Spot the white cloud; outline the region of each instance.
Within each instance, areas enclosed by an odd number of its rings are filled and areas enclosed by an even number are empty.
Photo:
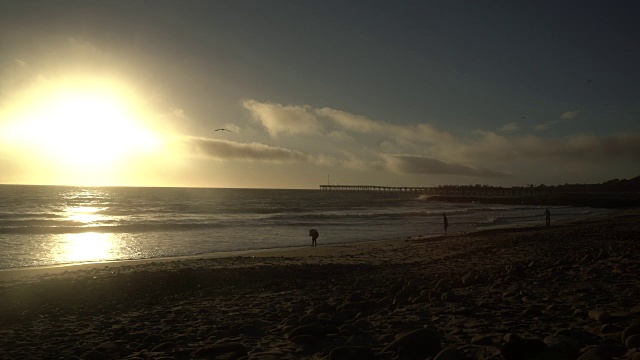
[[[581,109],[571,111],[567,111],[561,114],[558,120],[551,120],[544,123],[540,124],[534,126],[534,130],[538,131],[542,131],[547,130],[553,126],[561,122],[569,120],[575,119],[582,113]]]
[[[344,131],[332,131],[327,134],[330,137],[343,141],[353,141],[354,139],[353,137],[349,135]]]
[[[549,139],[533,135],[515,136],[510,134],[520,129],[520,125],[515,122],[501,126],[498,133],[490,131],[476,130],[477,137],[454,136],[427,123],[400,125],[371,119],[365,116],[330,108],[314,108],[310,106],[286,106],[249,100],[244,102],[244,106],[251,111],[254,118],[264,125],[271,137],[287,135],[281,139],[282,144],[297,144],[293,148],[315,149],[316,154],[306,153],[303,161],[320,165],[362,170],[383,169],[405,174],[431,174],[486,178],[497,178],[511,176],[505,169],[525,168],[542,163],[564,166],[575,163],[587,166],[600,166],[612,160],[622,160],[636,163],[640,161],[640,134],[596,136],[592,135],[574,135],[566,137]],[[559,118],[536,126],[536,130],[544,130],[560,122],[577,118],[581,113],[581,109],[562,113]],[[328,143],[324,137],[341,140]],[[305,140],[296,139],[296,135],[305,135]]]
[[[578,117],[582,111],[581,109],[577,109],[579,110],[568,111],[561,114],[560,119],[567,120],[569,120],[574,119]]]
[[[318,134],[321,130],[321,125],[311,107],[307,106],[284,106],[279,104],[269,103],[262,103],[252,100],[246,100],[242,102],[243,107],[250,111],[254,119],[262,124],[270,135],[275,138],[280,134]]]
[[[190,142],[197,153],[207,156],[223,160],[231,159],[238,160],[276,162],[297,162],[308,161],[312,158],[299,151],[279,147],[275,147],[264,144],[254,142],[250,143],[242,143],[224,140],[203,138],[191,138]]]
[[[543,131],[547,130],[552,126],[559,122],[558,120],[553,120],[540,124],[534,126],[534,130],[539,131]]]
[[[512,122],[501,126],[499,129],[499,131],[507,133],[512,133],[518,131],[520,128],[519,124],[516,122]]]
[[[351,143],[344,146],[383,146],[386,151],[392,150],[398,152],[413,151],[418,148],[429,148],[429,151],[441,154],[446,153],[455,141],[454,137],[448,133],[437,129],[430,124],[398,125],[382,121],[374,120],[364,116],[326,107],[322,108],[315,108],[306,105],[298,106],[285,106],[280,104],[266,103],[261,103],[254,100],[245,100],[242,106],[251,111],[252,117],[263,125],[271,137],[276,137],[280,135],[305,135],[328,136]]]

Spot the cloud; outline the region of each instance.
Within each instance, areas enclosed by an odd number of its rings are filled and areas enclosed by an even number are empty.
[[[540,124],[534,126],[534,130],[538,131],[542,131],[547,130],[551,127],[561,122],[574,119],[578,117],[582,112],[581,108],[573,111],[567,111],[563,113],[560,115],[559,120],[551,120],[544,123]]]
[[[354,139],[353,137],[349,135],[344,131],[332,131],[327,134],[327,135],[333,138],[343,141],[353,141]]]
[[[449,163],[428,156],[410,155],[386,155],[385,158],[390,169],[400,173],[434,175],[457,175],[478,177],[491,178],[504,177],[508,174],[487,169],[475,167],[463,164]]]
[[[243,106],[250,111],[253,118],[264,126],[271,137],[276,137],[280,135],[306,135],[327,136],[363,146],[368,142],[373,146],[377,144],[384,144],[387,149],[394,148],[399,151],[411,151],[417,147],[429,147],[432,152],[446,153],[447,149],[456,141],[451,135],[425,123],[408,125],[398,125],[371,119],[365,116],[330,108],[314,108],[308,105],[296,106],[288,106],[272,103],[263,103],[253,100],[247,100],[243,102]]]
[[[558,123],[560,121],[556,120],[552,120],[544,123],[540,124],[534,126],[534,130],[538,131],[542,131],[547,130],[552,126]]]
[[[284,106],[280,104],[268,103],[262,103],[252,100],[246,100],[242,102],[244,108],[250,111],[254,119],[262,124],[267,130],[270,135],[275,138],[280,134],[316,134],[321,132],[321,125],[311,107],[307,106]]]
[[[471,160],[482,160],[491,158],[498,161],[515,162],[531,160],[538,161],[553,161],[562,160],[579,161],[595,163],[604,161],[623,160],[640,161],[640,134],[620,134],[604,136],[586,135],[575,135],[560,139],[545,139],[531,135],[513,138],[507,138],[491,132],[483,131],[476,131],[482,138],[465,149],[465,156]]]
[[[499,131],[507,133],[512,133],[518,131],[520,128],[519,124],[515,122],[512,122],[501,126],[499,129]]]
[[[334,124],[346,131],[363,134],[378,134],[385,135],[398,141],[405,141],[409,140],[430,143],[438,143],[451,140],[452,136],[446,132],[440,131],[431,125],[423,123],[414,125],[396,125],[381,121],[373,120],[363,116],[325,107],[313,110],[318,116],[323,117],[329,120]]]
[[[574,119],[578,117],[582,111],[581,109],[577,109],[579,110],[568,111],[563,113],[560,117],[560,119],[567,120],[569,120]]]
[[[513,175],[501,169],[525,169],[540,163],[560,167],[575,164],[582,166],[603,166],[613,161],[630,161],[636,163],[640,162],[640,134],[606,135],[575,135],[558,138],[545,138],[533,135],[516,136],[510,135],[521,128],[517,121],[503,125],[496,132],[480,130],[475,131],[475,136],[454,136],[427,123],[415,124],[398,124],[375,120],[364,116],[326,107],[316,108],[306,105],[284,105],[247,100],[243,103],[254,118],[262,124],[271,137],[282,136],[281,144],[295,144],[301,149],[308,149],[304,156],[299,152],[293,158],[318,165],[363,170],[384,170],[407,174],[452,175],[485,178],[499,178]],[[583,111],[573,110],[560,114],[559,118],[536,126],[536,130],[544,130],[558,123],[578,118]],[[295,135],[305,135],[304,139],[298,139]]]
[[[210,157],[225,160],[229,159],[238,160],[276,162],[292,162],[309,161],[310,157],[299,151],[278,147],[274,147],[264,144],[252,142],[253,143],[241,143],[232,141],[202,138],[191,138],[190,143],[197,153]]]

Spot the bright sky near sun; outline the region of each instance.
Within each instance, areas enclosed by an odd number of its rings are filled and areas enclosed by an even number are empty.
[[[640,31],[633,2],[357,1],[3,1],[0,5],[0,183],[37,184],[285,188],[314,188],[323,183],[419,186],[450,184],[480,184],[503,185],[589,183],[640,176]]]

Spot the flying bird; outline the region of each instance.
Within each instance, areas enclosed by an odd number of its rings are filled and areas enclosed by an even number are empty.
[[[232,132],[229,130],[224,128],[220,128],[218,129],[213,130],[216,131],[223,131]]]

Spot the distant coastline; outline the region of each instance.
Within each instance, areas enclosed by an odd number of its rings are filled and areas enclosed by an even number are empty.
[[[543,184],[536,186],[532,185],[522,186],[506,187],[483,185],[445,185],[426,187],[407,187],[363,185],[320,185],[320,191],[339,192],[360,192],[390,194],[420,194],[430,202],[473,203],[515,205],[568,206],[583,206],[597,208],[627,208],[640,207],[640,175],[631,179],[613,179],[600,184],[569,184],[548,186]]]
[[[427,201],[434,202],[467,203],[498,204],[513,205],[521,204],[526,205],[555,206],[583,206],[597,208],[615,208],[613,209],[640,207],[640,193],[620,194],[593,194],[577,193],[575,194],[553,194],[541,196],[483,197],[485,196],[459,196],[437,195],[428,197]]]

